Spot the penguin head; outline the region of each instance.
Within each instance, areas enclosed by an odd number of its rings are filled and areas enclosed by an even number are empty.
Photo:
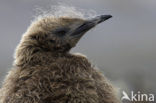
[[[33,43],[39,47],[40,47],[45,50],[48,50],[54,52],[67,52],[77,44],[80,39],[85,33],[98,24],[112,17],[111,15],[102,15],[91,19],[74,18],[66,17],[58,17],[60,18],[52,17],[44,17],[32,23],[26,34],[28,34],[29,35],[25,35],[33,42],[30,43]]]

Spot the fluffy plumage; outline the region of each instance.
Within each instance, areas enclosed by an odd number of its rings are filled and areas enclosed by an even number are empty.
[[[86,20],[79,18],[60,17],[60,18],[49,17],[45,17],[32,23],[25,34],[23,35],[22,39],[17,48],[16,51],[14,66],[7,76],[0,91],[0,103],[119,103],[115,95],[113,88],[107,81],[103,75],[94,68],[92,67],[90,62],[88,61],[86,57],[69,53],[70,49],[75,46],[78,41],[86,32],[97,24],[101,22],[103,17],[103,21],[111,17],[112,16],[101,16],[91,20]]]

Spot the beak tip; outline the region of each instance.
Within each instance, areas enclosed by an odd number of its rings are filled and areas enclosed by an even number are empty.
[[[113,17],[112,15],[101,15],[101,19],[104,20],[105,20],[109,19]]]
[[[100,15],[102,16],[98,16],[97,15],[96,20],[98,20],[97,24],[98,24],[111,18],[112,18],[112,15]]]

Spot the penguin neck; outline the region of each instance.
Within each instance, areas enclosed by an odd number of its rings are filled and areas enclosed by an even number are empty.
[[[29,45],[22,45],[22,44],[18,46],[16,52],[15,60],[14,65],[20,67],[24,68],[25,67],[33,66],[38,65],[44,65],[50,63],[57,61],[55,60],[61,57],[66,57],[70,55],[69,51],[63,52],[50,51],[46,50],[48,51],[42,49],[35,46]]]

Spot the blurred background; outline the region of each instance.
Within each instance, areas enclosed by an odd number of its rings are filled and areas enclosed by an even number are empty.
[[[80,41],[77,46],[71,52],[79,52],[85,54],[90,60],[94,65],[101,69],[105,76],[110,80],[122,91],[127,91],[125,92],[133,91],[137,93],[139,91],[142,93],[149,93],[156,94],[156,39],[156,0],[0,0],[0,86],[4,78],[7,73],[12,67],[13,57],[14,51],[21,38],[22,35],[26,30],[34,16],[34,10],[36,7],[47,8],[48,6],[57,4],[60,2],[74,6],[74,7],[89,10],[91,9],[96,11],[98,15],[103,14],[109,14],[113,15],[113,18],[101,24],[92,30],[87,33]]]

